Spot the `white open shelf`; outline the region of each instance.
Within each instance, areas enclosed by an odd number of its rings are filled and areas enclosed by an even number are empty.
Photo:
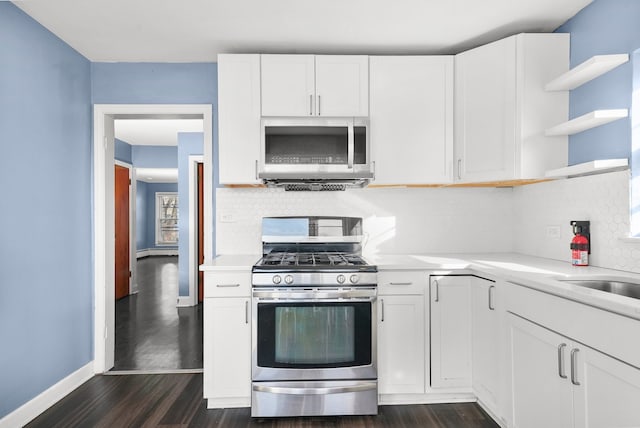
[[[629,58],[629,54],[616,54],[612,55],[596,55],[553,80],[545,86],[545,91],[560,91],[571,90],[615,68],[624,63],[628,62]]]
[[[546,136],[551,136],[572,135],[580,132],[624,118],[628,116],[628,109],[612,109],[608,110],[597,110],[555,126],[546,130],[545,133]]]
[[[567,177],[572,176],[587,175],[625,169],[628,167],[628,160],[626,159],[615,159],[597,160],[570,166],[553,170],[546,171],[545,176],[552,178]]]

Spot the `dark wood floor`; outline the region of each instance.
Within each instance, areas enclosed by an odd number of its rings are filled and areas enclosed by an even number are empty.
[[[498,428],[497,424],[474,403],[397,406],[380,406],[378,416],[359,416],[251,419],[249,408],[233,409],[206,409],[206,403],[202,396],[202,374],[157,374],[153,375],[99,376],[91,379],[29,424],[29,428],[42,427],[196,427],[344,427],[375,427],[474,428]]]
[[[178,256],[156,256],[139,259],[137,263],[138,293],[116,301],[115,364],[113,370],[137,370],[150,371],[157,370],[202,369],[202,304],[193,307],[181,308],[176,307],[178,292]]]

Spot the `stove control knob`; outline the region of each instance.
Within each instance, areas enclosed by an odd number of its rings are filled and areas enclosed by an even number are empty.
[[[281,277],[278,275],[274,275],[272,279],[272,282],[276,285],[281,283]]]
[[[337,277],[337,281],[339,284],[343,284],[344,283],[346,279],[344,275],[340,274]]]
[[[294,280],[292,276],[290,275],[286,275],[284,279],[286,284],[292,284]]]
[[[350,276],[350,281],[353,285],[354,284],[358,283],[359,279],[358,275],[354,275],[356,274]]]

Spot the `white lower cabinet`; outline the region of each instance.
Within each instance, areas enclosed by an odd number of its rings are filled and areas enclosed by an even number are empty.
[[[508,314],[508,325],[511,342],[512,426],[518,428],[537,427],[558,428],[573,427],[577,428],[634,427],[640,426],[640,413],[637,406],[640,401],[640,370],[605,354],[531,322],[516,315]]]
[[[471,387],[471,286],[472,276],[431,276],[430,282],[431,346],[431,386],[435,388],[452,387]]]
[[[424,326],[424,299],[422,295],[410,295],[406,296],[379,296],[380,310],[378,329],[378,362],[379,394],[424,393],[425,385],[425,362],[424,345],[425,341]]]
[[[495,414],[499,414],[499,402],[502,379],[502,367],[504,367],[504,353],[501,327],[502,323],[502,315],[504,310],[501,299],[500,290],[500,283],[482,278],[472,277],[471,294],[472,324],[471,336],[472,340],[472,388],[479,401]]]
[[[379,272],[378,319],[378,336],[378,382],[379,394],[423,394],[425,390],[425,312],[424,293],[427,282],[427,274],[422,272]]]
[[[250,273],[242,274],[222,274],[218,275],[206,272],[205,277],[203,360],[203,392],[209,408],[244,407],[251,406],[251,299],[248,294]],[[212,295],[219,295],[225,297],[208,297]]]

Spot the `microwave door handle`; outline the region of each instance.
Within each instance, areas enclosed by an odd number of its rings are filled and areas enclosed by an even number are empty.
[[[349,122],[348,127],[348,168],[351,169],[353,168],[354,158],[354,126],[353,122]]]

